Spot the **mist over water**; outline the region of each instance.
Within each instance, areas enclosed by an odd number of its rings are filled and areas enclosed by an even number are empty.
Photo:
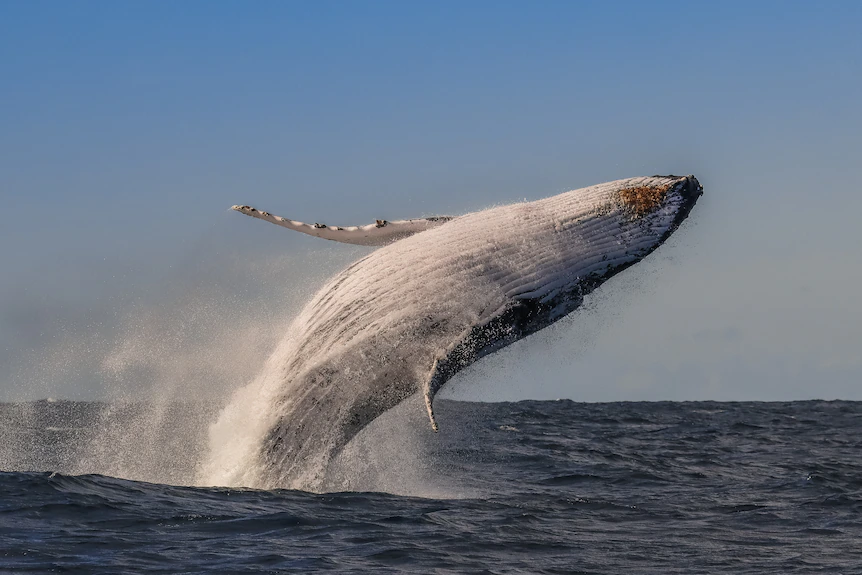
[[[77,474],[95,473],[136,480],[192,486],[199,480],[198,467],[209,449],[209,428],[234,392],[256,378],[295,314],[324,278],[362,251],[349,248],[334,251],[326,245],[291,250],[253,246],[218,238],[225,231],[220,228],[156,269],[132,270],[93,304],[84,297],[69,301],[54,323],[45,324],[46,337],[14,358],[11,380],[5,398],[10,415],[17,423],[0,440],[0,470],[43,470]],[[63,435],[62,448],[46,458],[58,434]],[[70,429],[55,429],[56,419],[73,422]],[[67,399],[97,400],[86,404],[72,403]],[[63,321],[72,317],[85,318],[74,322]]]

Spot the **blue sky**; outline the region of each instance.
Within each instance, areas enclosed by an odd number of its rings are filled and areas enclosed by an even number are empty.
[[[5,210],[0,235],[0,400],[45,396],[92,397],[189,376],[197,362],[207,362],[206,378],[188,382],[190,388],[228,389],[265,354],[293,312],[326,276],[365,251],[320,243],[225,211],[233,203],[246,203],[298,219],[347,225],[432,214],[456,214],[629,176],[694,172],[707,190],[690,221],[664,248],[598,292],[583,313],[482,363],[452,383],[450,394],[471,398],[568,397],[585,400],[862,398],[862,331],[859,160],[862,156],[862,4],[783,2],[543,2],[14,2],[0,0],[0,192]]]

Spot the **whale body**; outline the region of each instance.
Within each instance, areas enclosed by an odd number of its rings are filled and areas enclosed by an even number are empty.
[[[576,190],[545,199],[502,206],[460,216],[386,222],[346,228],[296,222],[245,206],[234,206],[235,210],[302,232],[337,241],[382,246],[329,279],[295,319],[285,339],[255,382],[237,394],[214,428],[227,427],[230,419],[248,427],[242,441],[224,436],[214,442],[208,470],[210,482],[265,487],[315,487],[330,461],[359,431],[378,416],[413,395],[421,396],[432,427],[438,430],[432,402],[436,393],[455,373],[480,358],[545,327],[577,309],[586,294],[659,247],[684,220],[703,191],[695,176],[655,176],[627,179]]]

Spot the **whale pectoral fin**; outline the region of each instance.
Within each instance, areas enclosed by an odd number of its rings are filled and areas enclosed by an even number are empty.
[[[426,408],[430,421],[432,429],[435,433],[438,432],[439,428],[434,415],[433,406],[433,398],[437,390],[442,386],[442,382],[439,383],[434,380],[439,377],[438,365],[439,359],[435,359],[429,378],[427,379],[423,388],[423,394]]]
[[[522,302],[501,301],[498,308],[491,307],[491,311],[481,314],[475,323],[466,329],[444,350],[438,351],[422,388],[425,405],[433,431],[439,431],[433,408],[433,399],[446,382],[458,372],[480,358],[493,352],[518,339],[518,315],[524,306]]]
[[[433,399],[446,382],[462,369],[475,361],[484,354],[489,353],[494,349],[490,341],[497,338],[482,330],[487,326],[487,321],[469,328],[444,351],[439,352],[435,359],[423,386],[423,393],[425,405],[433,431],[437,433],[439,429],[433,409]]]
[[[432,429],[435,433],[439,431],[439,427],[436,421],[433,410],[432,398],[430,394],[426,393],[425,396],[425,401],[426,407],[429,417]]]
[[[316,223],[310,224],[292,220],[278,216],[244,205],[235,205],[230,209],[299,232],[329,240],[345,243],[360,245],[375,246],[384,245],[422,231],[436,227],[454,218],[450,216],[444,216],[394,221],[378,220],[372,224],[360,226],[339,227]]]

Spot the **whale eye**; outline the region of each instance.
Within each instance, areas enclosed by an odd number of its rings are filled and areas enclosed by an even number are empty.
[[[619,193],[620,199],[627,210],[637,217],[641,217],[651,212],[660,206],[665,197],[670,185],[662,186],[639,186],[621,189]]]

